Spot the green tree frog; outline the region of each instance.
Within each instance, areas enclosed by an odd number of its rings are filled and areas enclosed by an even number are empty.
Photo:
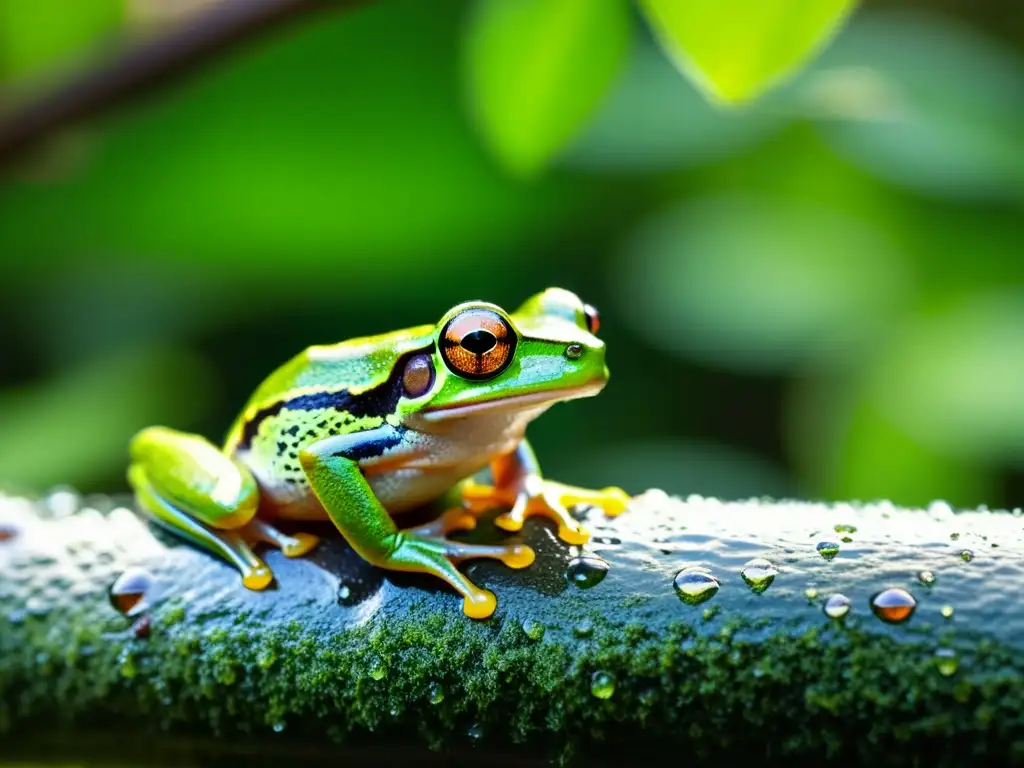
[[[556,402],[598,394],[608,380],[604,343],[597,337],[599,314],[571,292],[553,287],[532,297],[511,314],[488,302],[463,303],[449,310],[438,323],[306,349],[269,376],[253,393],[220,449],[199,436],[160,427],[145,428],[131,440],[129,478],[140,509],[158,523],[237,566],[245,586],[258,591],[270,585],[274,574],[251,550],[258,541],[280,548],[285,556],[300,557],[318,544],[314,535],[281,533],[271,522],[330,520],[360,556],[380,568],[427,573],[443,579],[462,595],[465,614],[477,619],[489,617],[497,607],[494,594],[475,585],[456,567],[462,560],[492,557],[515,569],[530,566],[535,553],[523,544],[475,545],[448,539],[450,533],[474,528],[479,512],[496,506],[507,510],[494,521],[505,531],[519,531],[527,517],[539,514],[555,521],[560,539],[579,546],[589,535],[566,510],[575,503],[599,506],[609,515],[621,514],[630,498],[620,489],[587,490],[543,479],[536,458],[523,434],[528,424]],[[392,517],[451,495],[452,488],[460,502],[426,524],[399,530]],[[489,466],[492,485],[477,482],[472,477]]]

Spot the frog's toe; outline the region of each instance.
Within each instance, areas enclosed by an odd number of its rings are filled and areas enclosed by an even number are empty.
[[[264,520],[255,518],[241,531],[242,535],[252,541],[261,541],[280,549],[285,556],[291,558],[300,557],[310,551],[318,545],[320,539],[312,534],[298,533],[291,535],[285,534]]]
[[[511,510],[498,516],[494,522],[497,527],[508,532],[516,532],[522,530],[527,515],[530,510],[530,497],[524,493],[519,493]]]
[[[486,558],[501,560],[508,568],[519,569],[527,567],[535,561],[535,554],[533,549],[528,546],[520,544],[494,545],[496,546],[463,544],[459,542],[447,542],[446,555],[457,562],[469,559]]]
[[[463,609],[466,616],[473,619],[485,619],[490,617],[496,609],[497,601],[493,593],[487,590],[479,589],[475,589],[464,595]]]
[[[270,585],[274,578],[272,571],[266,566],[261,564],[253,567],[242,574],[243,585],[250,590],[261,591],[265,589]]]
[[[461,561],[476,558],[488,558],[497,559],[514,568],[525,567],[534,561],[533,550],[523,545],[505,545],[489,546],[450,541],[436,536],[426,536],[418,532],[402,531],[396,547],[380,565],[391,569],[431,574],[444,580],[462,595],[465,615],[475,619],[485,619],[492,615],[496,606],[496,598],[492,593],[473,584],[455,565]]]
[[[492,485],[478,483],[472,480],[468,480],[461,485],[461,494],[464,506],[467,510],[478,513],[497,507],[512,507],[516,500],[516,494],[509,489],[500,488]]]
[[[609,516],[616,516],[624,512],[632,498],[623,490],[617,487],[608,487],[598,490],[593,490],[551,482],[547,482],[546,486],[549,492],[557,496],[562,505],[569,507],[583,505],[600,507]]]
[[[582,545],[589,540],[590,534],[578,521],[574,519],[560,499],[559,494],[552,491],[546,482],[539,494],[531,495],[524,492],[520,494],[512,510],[496,519],[496,524],[504,530],[513,531],[521,529],[525,519],[535,516],[547,518],[556,523],[559,538],[570,545]]]
[[[285,541],[281,549],[283,554],[287,557],[292,558],[301,557],[316,547],[319,542],[319,538],[315,535],[304,533],[297,533],[287,538],[291,541]]]
[[[422,525],[409,529],[409,532],[421,536],[442,538],[453,532],[473,530],[477,524],[477,517],[466,509],[461,507],[454,507],[443,512],[435,519]]]

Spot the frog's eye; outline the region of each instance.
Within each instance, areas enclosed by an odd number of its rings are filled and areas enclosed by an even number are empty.
[[[596,335],[600,327],[600,316],[598,310],[593,306],[589,304],[584,304],[584,312],[586,319],[588,329],[590,333]]]
[[[488,309],[466,309],[454,317],[444,326],[439,339],[440,352],[447,367],[455,374],[468,379],[486,379],[496,376],[504,370],[512,360],[517,338],[508,321],[498,313]]]
[[[409,358],[404,369],[402,379],[403,387],[407,396],[417,398],[426,393],[433,385],[435,373],[433,364],[429,355],[420,354]]]

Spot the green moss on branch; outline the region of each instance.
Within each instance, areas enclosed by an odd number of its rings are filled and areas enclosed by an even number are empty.
[[[981,510],[957,515],[940,505],[926,510],[759,502],[732,504],[696,498],[683,502],[650,492],[617,520],[587,515],[596,537],[585,551],[610,563],[608,575],[594,587],[580,590],[565,575],[575,551],[557,542],[543,523],[531,521],[523,537],[539,551],[536,565],[516,573],[488,561],[469,566],[473,578],[497,592],[500,610],[486,623],[464,618],[458,598],[427,578],[387,576],[365,565],[335,536],[306,560],[290,561],[268,553],[278,587],[262,594],[245,591],[229,566],[153,532],[125,509],[60,494],[43,503],[0,498],[0,527],[10,534],[0,545],[0,729],[6,749],[22,754],[125,759],[184,752],[200,762],[226,752],[279,761],[283,756],[396,755],[424,759],[435,749],[438,763],[498,756],[577,756],[640,763],[654,756],[684,753],[695,761],[737,757],[833,758],[883,764],[963,764],[981,759],[1024,762],[1024,602],[1024,518]],[[113,609],[108,592],[117,576],[136,567],[151,575],[152,583],[133,618]],[[708,601],[691,605],[677,597],[672,579],[686,565],[705,568],[721,587]],[[872,596],[885,588],[905,588],[917,602],[908,622],[885,624],[871,612]],[[753,558],[766,558],[779,572],[769,584],[748,585],[741,572]],[[850,598],[851,610],[842,620],[828,618],[821,606],[835,592]],[[829,561],[816,548],[824,540],[840,544],[839,554]],[[473,536],[492,541],[500,536],[486,520]]]

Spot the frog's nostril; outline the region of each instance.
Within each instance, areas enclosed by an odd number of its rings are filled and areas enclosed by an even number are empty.
[[[485,354],[493,349],[497,343],[497,337],[489,331],[482,329],[478,329],[465,335],[461,341],[461,346],[468,351],[474,354],[479,355]]]
[[[582,356],[584,349],[582,345],[577,343],[573,343],[568,345],[565,350],[565,355],[567,358],[575,360]]]

